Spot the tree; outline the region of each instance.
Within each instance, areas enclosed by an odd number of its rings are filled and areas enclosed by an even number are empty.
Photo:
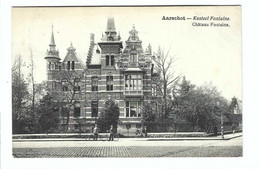
[[[179,119],[183,119],[192,124],[193,130],[197,127],[201,130],[205,130],[207,126],[212,126],[220,124],[220,120],[221,112],[225,114],[228,110],[227,100],[223,97],[221,95],[217,90],[217,88],[210,83],[203,86],[197,87],[189,82],[184,78],[181,84],[179,84],[179,93],[175,95],[174,105],[175,109],[174,110]]]
[[[28,84],[25,80],[21,70],[22,68],[22,60],[20,54],[17,59],[14,62],[12,66],[12,119],[13,133],[23,133],[28,132],[28,125],[31,120],[32,120],[30,114],[28,114],[28,98],[29,100]]]
[[[142,108],[143,118],[143,122],[155,122],[156,117],[155,113],[152,108],[152,105],[150,104],[144,104]]]
[[[146,126],[147,128],[147,130],[151,131],[155,131],[153,130],[157,127],[154,122],[156,121],[156,114],[157,112],[153,110],[153,108],[152,104],[147,104],[149,103],[145,104],[144,104],[142,108],[142,126]]]
[[[156,70],[160,77],[160,79],[158,83],[154,86],[156,89],[160,97],[161,95],[162,97],[162,115],[159,115],[159,121],[162,117],[163,122],[164,120],[165,122],[171,110],[170,106],[171,100],[171,92],[175,85],[175,82],[179,79],[180,75],[177,75],[176,77],[173,67],[175,65],[173,65],[176,60],[176,58],[175,57],[170,55],[169,53],[170,51],[169,50],[165,53],[166,52],[160,50],[160,47],[156,55],[152,57],[152,58],[155,63],[155,70]]]
[[[38,108],[37,106],[36,115],[37,120],[36,122],[37,126],[36,126],[38,134],[39,133],[44,133],[56,131],[54,130],[58,129],[58,127],[60,122],[59,113],[59,107],[58,103],[54,101],[52,96],[49,94],[47,94],[41,99]]]
[[[59,103],[59,108],[62,112],[62,117],[66,122],[66,129],[64,130],[68,130],[70,116],[76,103],[77,98],[78,99],[82,99],[84,94],[81,89],[80,84],[81,79],[83,78],[84,74],[76,71],[74,70],[60,70],[57,74],[56,78],[59,82],[56,89],[54,90],[49,88],[48,91],[53,97],[53,99]]]
[[[31,108],[32,114],[34,117],[35,103],[36,89],[35,85],[34,74],[34,67],[35,69],[33,54],[32,49],[30,49],[30,63],[28,67],[29,67],[29,81],[31,84]]]
[[[119,113],[120,113],[118,105],[113,101],[112,100],[108,100],[107,102],[106,100],[105,106],[102,111],[100,116],[97,121],[98,125],[101,130],[101,131],[105,132],[105,131],[109,130],[110,126],[113,125],[114,129],[117,129],[117,125],[119,121]]]

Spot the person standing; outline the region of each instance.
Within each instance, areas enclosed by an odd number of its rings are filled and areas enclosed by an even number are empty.
[[[93,130],[93,135],[94,135],[93,139],[96,140],[98,139],[98,135],[99,129],[97,124],[95,124],[95,126]]]
[[[143,130],[144,136],[145,137],[147,137],[147,128],[148,127],[144,126],[144,132]]]
[[[114,133],[115,131],[112,124],[109,131],[110,132],[109,141],[113,141],[114,139]]]
[[[214,136],[217,136],[218,129],[217,126],[214,126],[213,131],[214,132]]]
[[[232,124],[232,131],[234,135],[235,133],[235,128],[236,128],[234,124]]]

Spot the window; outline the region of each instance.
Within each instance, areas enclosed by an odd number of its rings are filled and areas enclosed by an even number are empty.
[[[129,129],[127,130],[131,129],[131,124],[126,124],[126,129]]]
[[[80,107],[79,106],[75,106],[74,109],[74,117],[80,117]]]
[[[55,70],[58,70],[58,64],[56,62],[55,66]]]
[[[53,62],[52,64],[52,70],[56,69],[55,68],[55,64]]]
[[[152,96],[157,96],[157,89],[156,84],[152,84]]]
[[[133,75],[129,74],[131,75],[125,75],[125,90],[142,90],[143,83],[142,82],[142,75]]]
[[[59,66],[59,70],[61,70],[61,66]]]
[[[76,78],[74,84],[74,91],[80,91],[80,87],[79,82],[80,84],[80,79],[78,78]]]
[[[91,117],[97,117],[98,115],[98,101],[92,101],[91,104],[92,114],[91,112]]]
[[[74,70],[75,64],[75,63],[76,62],[72,61],[71,69]]]
[[[62,79],[62,90],[64,91],[68,91],[68,85],[67,87],[68,83],[67,85],[68,81],[67,79]]]
[[[98,77],[94,76],[93,78],[92,76],[92,91],[98,91]]]
[[[113,89],[113,76],[107,76],[106,79],[107,91],[112,91]]]
[[[111,56],[111,66],[114,66],[114,56]]]
[[[54,80],[52,83],[52,90],[56,90],[56,82]]]
[[[49,70],[51,70],[51,62],[49,62],[48,67]]]
[[[157,112],[157,102],[152,102],[152,110],[153,112]]]
[[[138,62],[137,59],[137,54],[131,54],[130,57],[130,62],[133,63],[137,63]]]
[[[140,106],[141,108],[140,102],[131,101],[130,103],[130,101],[126,101],[126,110],[125,108],[126,113],[126,117],[141,117],[141,113]]]
[[[67,61],[67,70],[70,70],[70,61]]]
[[[141,124],[136,124],[136,128],[141,128]]]
[[[112,55],[113,56],[106,55],[106,66],[114,66],[115,62],[114,56]]]
[[[106,59],[106,66],[109,66],[109,56],[107,54]]]

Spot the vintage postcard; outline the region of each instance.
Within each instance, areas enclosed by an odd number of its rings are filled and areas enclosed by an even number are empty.
[[[12,7],[12,151],[13,158],[52,158],[135,157],[243,157],[242,106],[241,43],[241,6],[158,6],[128,7]]]

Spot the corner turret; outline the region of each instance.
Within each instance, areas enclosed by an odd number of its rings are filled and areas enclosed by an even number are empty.
[[[61,69],[61,65],[60,60],[61,60],[59,56],[59,52],[60,51],[56,50],[56,46],[54,37],[53,28],[53,24],[52,27],[51,40],[49,46],[49,50],[47,50],[45,58],[46,62],[47,76],[47,80],[50,81],[55,80],[55,75],[56,71]]]

